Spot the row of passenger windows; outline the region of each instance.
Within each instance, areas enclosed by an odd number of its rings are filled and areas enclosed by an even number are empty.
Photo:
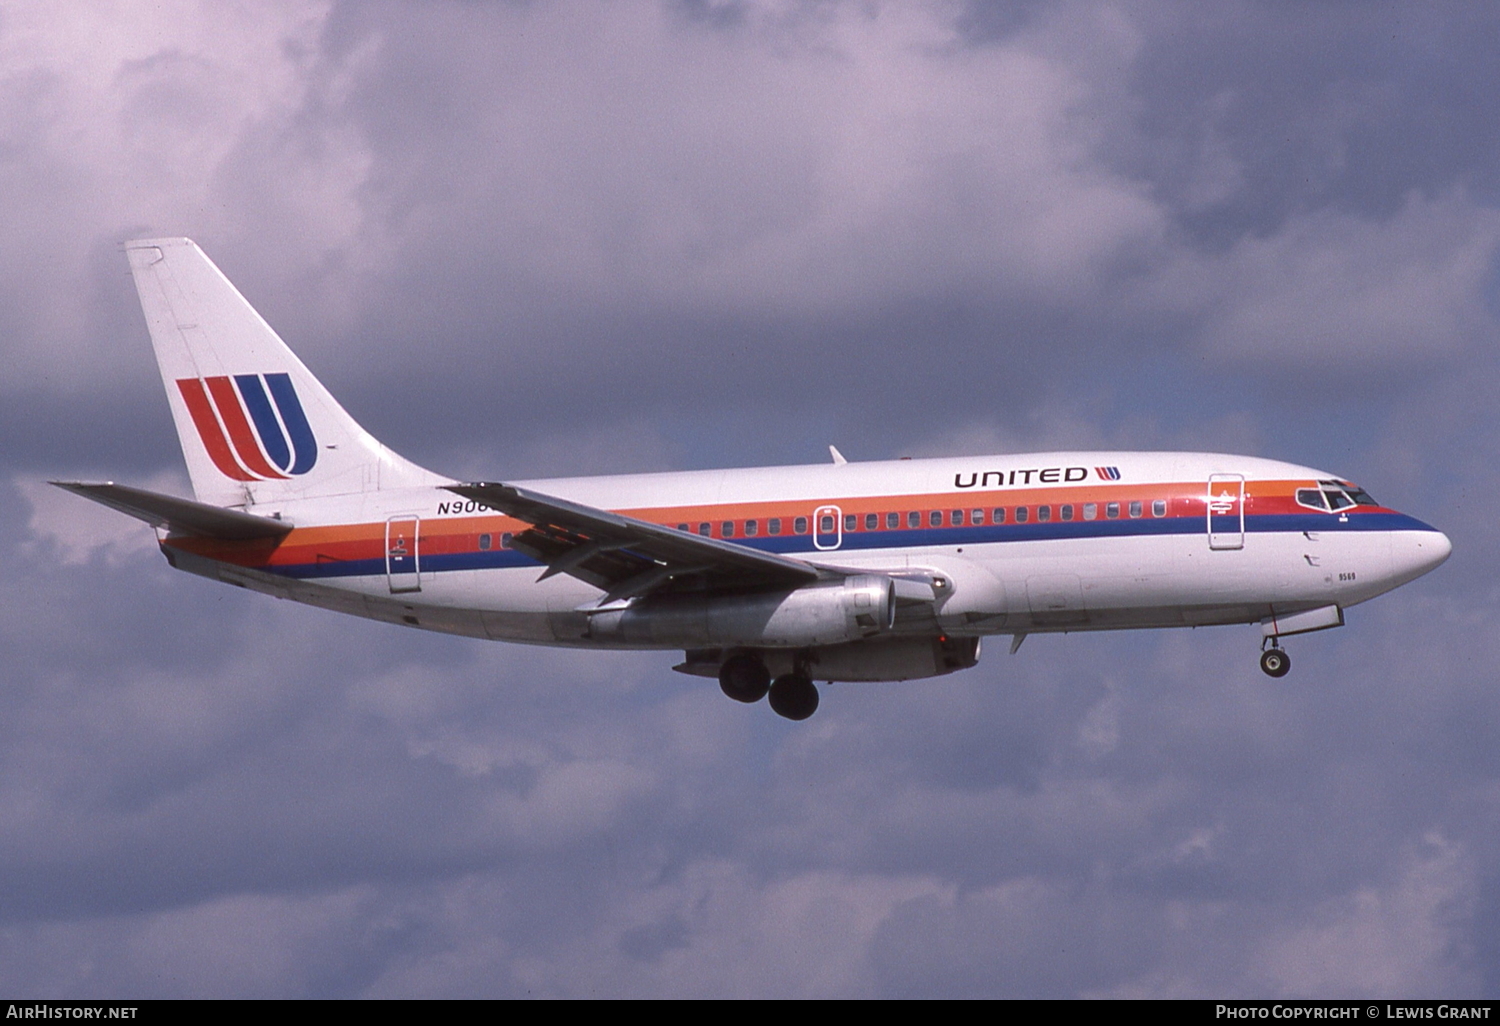
[[[1003,507],[948,510],[847,514],[843,516],[842,532],[912,529],[926,527],[1003,525],[1007,523],[1025,524],[1034,519],[1038,523],[1054,520],[1054,506],[1040,505],[1036,507]],[[1084,521],[1097,520],[1102,513],[1106,519],[1141,518],[1146,514],[1143,500],[1132,500],[1125,502],[1063,504],[1055,507],[1058,521],[1073,521],[1080,515]],[[742,521],[724,521],[719,524],[721,537],[755,537],[760,533],[761,521],[754,519]],[[824,514],[819,517],[818,529],[821,534],[832,534],[837,528],[833,514]],[[1150,515],[1159,518],[1167,515],[1166,499],[1158,499],[1151,502]],[[766,535],[782,534],[783,522],[781,518],[765,520]],[[807,534],[809,518],[797,517],[792,522],[793,534]],[[711,537],[713,525],[707,521],[697,524],[697,534]],[[689,524],[679,523],[676,528],[686,533],[694,530]]]
[[[1004,507],[943,510],[852,514],[843,515],[842,532],[867,531],[909,529],[926,527],[1002,525],[1008,522],[1022,524],[1032,521],[1041,523],[1053,520],[1053,507],[1049,505]],[[1299,489],[1296,494],[1297,501],[1304,506],[1335,511],[1355,505],[1379,505],[1362,489],[1342,481],[1320,481],[1320,489]],[[1131,500],[1124,502],[1062,504],[1056,507],[1057,520],[1072,521],[1079,512],[1084,521],[1096,520],[1102,512],[1105,519],[1140,518],[1145,514],[1143,500]],[[763,522],[757,519],[720,522],[720,537],[755,537],[763,533],[772,536],[782,535],[784,528],[784,518],[768,518]],[[791,532],[800,536],[808,533],[809,517],[791,517]],[[837,527],[832,515],[822,515],[818,525],[820,534],[832,534]],[[1166,499],[1151,501],[1150,515],[1157,518],[1164,517],[1167,511]],[[494,547],[494,536],[486,533],[478,536],[478,549],[488,551]],[[699,522],[695,533],[712,537],[712,522]],[[499,547],[506,550],[511,547],[512,533],[506,532],[500,536]],[[695,529],[686,523],[678,523],[677,530],[691,532]]]
[[[783,531],[783,518],[770,518],[765,521],[765,533],[772,536],[781,535]],[[761,521],[753,519],[743,521],[743,537],[754,537],[760,534]],[[807,517],[797,517],[792,519],[792,534],[802,535],[808,532],[809,521]],[[737,521],[722,521],[721,526],[721,537],[735,537]],[[696,533],[705,536],[712,536],[712,524],[708,522],[698,523]],[[692,533],[692,527],[686,523],[678,523],[677,530]],[[831,525],[827,530],[833,530]]]
[[[1024,524],[1034,520],[1039,523],[1053,521],[1054,506],[1048,505],[1033,506],[941,510],[853,514],[843,515],[842,532],[890,530],[922,528],[925,520],[926,527],[1003,525],[1007,523]],[[1057,520],[1071,522],[1080,514],[1084,521],[1098,520],[1101,512],[1106,519],[1141,518],[1146,514],[1143,501],[1063,504],[1056,507]],[[755,537],[763,533],[774,537],[784,533],[784,518],[768,518],[763,522],[757,519],[720,522],[720,537]],[[791,534],[806,535],[809,529],[809,517],[790,518]],[[837,526],[833,515],[821,515],[818,526],[820,534],[832,534]],[[1166,499],[1156,499],[1150,504],[1151,517],[1165,517],[1167,510]],[[494,547],[495,539],[491,533],[478,535],[478,548],[486,552]],[[696,533],[706,537],[713,535],[713,523],[701,522],[696,525]],[[500,534],[499,548],[511,548],[512,533]],[[678,523],[677,530],[693,534],[695,528],[687,523]]]

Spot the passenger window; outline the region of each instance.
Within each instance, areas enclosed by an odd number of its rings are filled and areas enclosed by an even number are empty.
[[[1027,522],[1029,512],[1027,507],[1022,506],[1015,509],[1015,522],[1019,524]]]
[[[1143,507],[1141,500],[1132,500],[1129,504],[1129,517],[1134,518],[1138,518],[1142,516]]]
[[[735,532],[735,526],[733,521],[726,521],[721,524],[722,530],[722,537],[728,538],[734,536]]]
[[[768,533],[773,536],[781,534],[782,529],[782,523],[780,518],[771,518],[768,522]]]
[[[758,535],[758,521],[754,520],[747,520],[745,523],[745,535],[750,538]]]
[[[1110,502],[1106,504],[1106,517],[1109,519],[1115,519],[1119,517],[1120,511],[1120,506],[1119,502]]]
[[[702,536],[707,537],[711,535],[711,525],[705,522],[698,525],[698,533]]]
[[[844,517],[844,532],[854,532],[857,528],[857,516],[853,514],[846,514]]]
[[[1097,519],[1097,503],[1085,503],[1083,506],[1083,520],[1090,521]]]
[[[929,513],[929,525],[934,528],[941,527],[943,522],[943,516],[941,511],[934,510]]]
[[[509,532],[504,532],[501,537],[501,549],[509,549],[511,546],[513,535]]]
[[[808,529],[808,519],[805,517],[797,517],[794,521],[794,533],[799,535],[806,534]]]
[[[826,534],[834,532],[835,528],[835,518],[830,515],[823,515],[819,521],[819,528],[820,532]]]
[[[1152,501],[1152,513],[1153,517],[1164,517],[1166,514],[1167,504],[1165,499],[1157,499]]]
[[[1060,507],[1061,520],[1066,521],[1072,521],[1074,517],[1074,507],[1070,504],[1065,504]]]
[[[478,536],[478,549],[485,551],[490,550],[492,545],[492,534],[485,533]]]
[[[873,531],[878,529],[879,523],[879,515],[875,513],[869,513],[865,515],[864,525],[864,529],[868,531]]]
[[[993,508],[992,515],[992,522],[997,525],[1005,523],[1006,517],[1006,510],[1002,507]]]
[[[1040,505],[1037,511],[1037,518],[1038,522],[1046,522],[1050,521],[1051,515],[1051,509],[1049,505]]]
[[[899,528],[900,522],[899,513],[894,512],[886,513],[885,521],[886,529],[891,530]]]
[[[677,526],[677,530],[684,532],[689,532],[690,530],[689,525],[685,523],[678,523]]]
[[[949,520],[950,526],[962,526],[964,522],[964,512],[961,510],[951,510],[949,516]]]
[[[984,509],[973,509],[970,514],[971,518],[971,524],[975,526],[980,526],[984,524],[985,520]]]
[[[910,528],[919,528],[921,525],[921,514],[916,511],[910,511],[907,516],[907,526]]]

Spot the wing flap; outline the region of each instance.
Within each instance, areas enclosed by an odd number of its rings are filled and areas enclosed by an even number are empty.
[[[739,589],[776,586],[795,587],[821,579],[829,573],[802,561],[698,535],[502,483],[481,482],[446,486],[448,490],[533,525],[513,538],[512,547],[548,565],[543,578],[564,572],[606,591],[609,602],[673,588]]]

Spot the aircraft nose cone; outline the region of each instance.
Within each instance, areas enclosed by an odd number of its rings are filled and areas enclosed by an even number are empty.
[[[1448,558],[1452,551],[1452,545],[1450,539],[1441,532],[1432,532],[1431,537],[1419,540],[1418,545],[1425,555],[1423,572],[1436,568]]]
[[[1445,561],[1452,552],[1451,540],[1440,531],[1432,530],[1402,532],[1399,543],[1393,545],[1393,570],[1401,582],[1410,581],[1434,569]]]

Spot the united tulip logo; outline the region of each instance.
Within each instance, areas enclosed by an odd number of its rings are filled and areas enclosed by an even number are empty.
[[[275,373],[177,379],[177,385],[211,460],[222,473],[237,481],[283,480],[310,472],[317,459],[317,444],[289,374]]]

